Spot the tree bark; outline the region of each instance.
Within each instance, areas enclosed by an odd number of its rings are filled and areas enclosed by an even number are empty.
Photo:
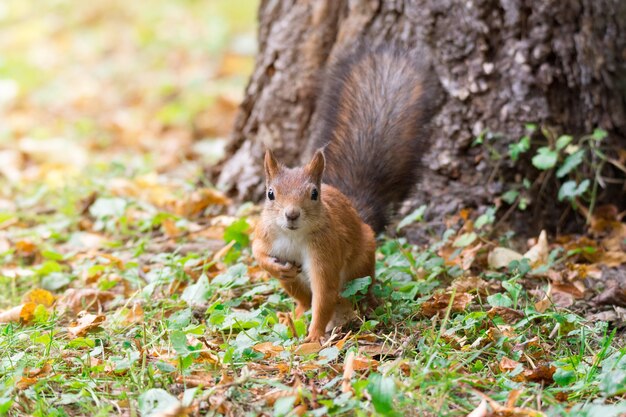
[[[242,199],[258,199],[262,194],[262,154],[266,147],[272,148],[283,161],[299,164],[310,137],[316,98],[325,66],[338,51],[361,39],[375,45],[396,40],[410,48],[425,44],[430,51],[437,75],[444,90],[443,106],[433,121],[431,145],[424,155],[426,169],[417,199],[437,206],[437,213],[452,213],[462,207],[483,206],[493,200],[494,194],[501,192],[502,184],[489,180],[493,169],[484,156],[482,147],[471,147],[474,138],[486,131],[502,135],[501,145],[505,146],[524,135],[524,123],[536,123],[553,127],[560,132],[575,134],[589,133],[597,127],[607,130],[616,144],[623,147],[626,133],[626,2],[621,0],[328,0],[262,0],[259,10],[259,50],[256,66],[237,117],[225,160],[219,168],[218,185]]]

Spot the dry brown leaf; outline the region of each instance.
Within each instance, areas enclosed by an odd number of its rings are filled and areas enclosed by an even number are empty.
[[[37,305],[31,302],[25,303],[2,312],[0,312],[0,323],[19,322],[29,323],[33,319],[34,315],[34,311]]]
[[[545,385],[550,384],[554,382],[553,377],[554,373],[556,372],[556,368],[548,363],[541,363],[533,369],[528,369],[523,372],[525,380],[533,382],[539,382]]]
[[[518,389],[514,389],[509,392],[509,393],[507,397],[506,406],[507,408],[514,407],[514,406],[522,392],[522,391]]]
[[[170,218],[166,218],[162,220],[161,224],[165,233],[165,235],[171,238],[180,235],[180,229],[176,226],[176,222],[172,219]]]
[[[77,322],[73,325],[67,328],[68,333],[74,337],[84,336],[86,333],[99,327],[107,318],[103,315],[96,315],[88,313],[84,311],[79,313]]]
[[[475,409],[466,416],[468,417],[486,417],[488,414],[487,402],[484,398]]]
[[[335,347],[340,350],[343,349],[344,346],[346,342],[350,337],[352,335],[352,331],[348,331],[348,333],[340,340],[335,344]]]
[[[319,352],[322,348],[322,345],[318,342],[311,342],[309,343],[304,343],[300,345],[295,349],[294,353],[298,355],[306,355]]]
[[[506,323],[512,324],[516,323],[524,317],[524,313],[518,310],[516,310],[506,307],[496,306],[491,308],[488,312],[488,316],[491,318],[498,316],[502,317]]]
[[[535,309],[540,313],[544,313],[552,304],[552,302],[550,298],[551,292],[551,287],[549,287],[547,292],[542,299],[536,302],[535,305]]]
[[[456,279],[451,283],[451,288],[456,289],[456,293],[483,293],[487,289],[489,285],[486,281],[475,275],[469,276],[463,276]]]
[[[545,417],[544,413],[529,408],[519,407],[508,407],[500,405],[500,404],[486,395],[479,391],[472,389],[472,392],[477,395],[489,404],[493,411],[491,416],[496,417]]]
[[[87,288],[77,289],[71,288],[66,291],[59,301],[60,310],[68,309],[75,313],[77,313],[82,310],[95,311],[103,311],[103,305],[110,301],[115,297],[114,293],[107,291],[102,291],[92,288]]]
[[[601,305],[613,305],[617,306],[626,307],[626,288],[618,284],[614,284],[607,287],[603,292],[596,296],[593,300],[596,304]]]
[[[353,358],[353,368],[355,371],[364,370],[374,369],[378,366],[379,362],[375,359],[363,356],[358,355]]]
[[[369,356],[392,356],[397,353],[398,349],[391,346],[387,344],[382,343],[372,344],[363,345],[359,346],[359,354],[365,354]]]
[[[15,243],[15,251],[18,256],[23,258],[35,256],[38,251],[37,246],[32,242],[28,240],[20,240]]]
[[[436,293],[427,301],[423,303],[421,313],[427,317],[432,317],[436,315],[444,315],[449,306],[451,298],[454,297],[452,301],[451,310],[453,312],[460,312],[464,311],[472,300],[473,296],[467,293]]]
[[[284,346],[276,345],[272,342],[264,342],[256,345],[252,346],[252,349],[258,352],[265,354],[265,358],[271,358],[277,356],[280,352],[284,351]]]
[[[181,384],[186,384],[187,386],[194,387],[200,386],[207,387],[215,385],[215,381],[211,373],[204,371],[194,371],[189,375],[178,375],[176,381]]]
[[[185,217],[194,217],[202,213],[209,205],[227,205],[230,201],[226,196],[217,190],[206,188],[201,188],[182,198],[174,202],[174,212],[178,215]]]
[[[498,269],[507,267],[513,261],[517,261],[521,260],[524,256],[517,252],[507,248],[500,247],[496,247],[489,253],[488,258],[488,264],[490,268],[494,269]]]
[[[538,238],[537,243],[528,250],[523,256],[523,257],[528,259],[531,266],[536,266],[541,265],[546,263],[548,258],[549,252],[548,242],[547,238],[547,234],[545,230],[542,230]]]
[[[499,364],[499,368],[501,372],[509,372],[515,370],[521,363],[517,361],[511,359],[507,357],[503,357],[500,361]]]
[[[564,293],[570,294],[575,298],[583,298],[585,295],[585,288],[583,283],[579,281],[568,283],[553,283],[552,286],[553,293],[559,292]]]
[[[34,368],[26,370],[25,371],[26,376],[31,377],[40,377],[48,375],[52,370],[50,363],[46,362],[43,367],[39,368]]]
[[[616,267],[626,263],[626,252],[620,251],[608,251],[602,253],[599,258],[597,262],[600,264],[610,267]]]
[[[16,386],[19,390],[23,390],[35,384],[38,380],[38,378],[22,376],[19,381],[16,382]]]
[[[354,352],[350,351],[346,356],[344,362],[344,366],[342,382],[342,392],[347,392],[351,391],[351,380],[354,374],[354,364],[355,356]]]
[[[130,310],[129,309],[125,316],[124,321],[129,324],[136,323],[142,323],[144,320],[144,311],[140,303],[134,303]]]

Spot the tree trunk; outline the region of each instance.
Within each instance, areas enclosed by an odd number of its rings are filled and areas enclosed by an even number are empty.
[[[416,202],[428,201],[439,214],[455,212],[462,207],[480,207],[492,201],[495,194],[502,192],[502,184],[492,180],[493,165],[489,164],[482,148],[471,146],[474,139],[484,131],[501,134],[503,147],[524,135],[524,124],[530,122],[553,127],[558,131],[573,134],[588,133],[599,127],[610,132],[613,141],[623,148],[626,135],[626,2],[622,0],[349,0],[262,0],[259,10],[259,51],[255,69],[239,112],[224,163],[219,168],[218,185],[242,199],[257,199],[262,193],[262,153],[269,146],[287,163],[299,164],[309,139],[322,73],[331,56],[359,38],[375,45],[396,40],[410,47],[423,44],[429,47],[439,80],[444,89],[443,106],[433,121],[431,145],[424,155],[426,170]]]

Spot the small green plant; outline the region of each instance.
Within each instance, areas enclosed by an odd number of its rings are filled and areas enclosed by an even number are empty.
[[[607,163],[623,170],[619,163],[607,155],[604,144],[608,135],[606,131],[597,128],[591,133],[577,138],[566,134],[559,135],[555,130],[545,126],[539,127],[535,124],[526,124],[525,129],[526,133],[516,142],[509,144],[505,152],[498,148],[496,141],[502,136],[483,133],[475,140],[474,144],[481,144],[486,147],[492,160],[496,161],[496,171],[504,164],[512,166],[522,163],[525,154],[532,167],[525,176],[518,178],[499,197],[514,209],[526,210],[538,193],[546,192],[548,183],[553,180],[557,190],[555,197],[560,202],[569,202],[574,209],[587,208],[580,211],[588,215],[592,213],[597,201],[599,187],[604,186],[603,170]]]

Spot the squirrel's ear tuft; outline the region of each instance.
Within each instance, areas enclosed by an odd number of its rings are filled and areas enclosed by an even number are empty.
[[[269,149],[267,149],[265,154],[264,163],[266,180],[270,181],[269,180],[276,176],[280,169],[280,165],[275,158],[272,151]]]
[[[309,174],[315,183],[321,183],[322,177],[324,171],[325,165],[325,158],[322,149],[318,149],[315,153],[312,159],[307,166],[306,169]]]

